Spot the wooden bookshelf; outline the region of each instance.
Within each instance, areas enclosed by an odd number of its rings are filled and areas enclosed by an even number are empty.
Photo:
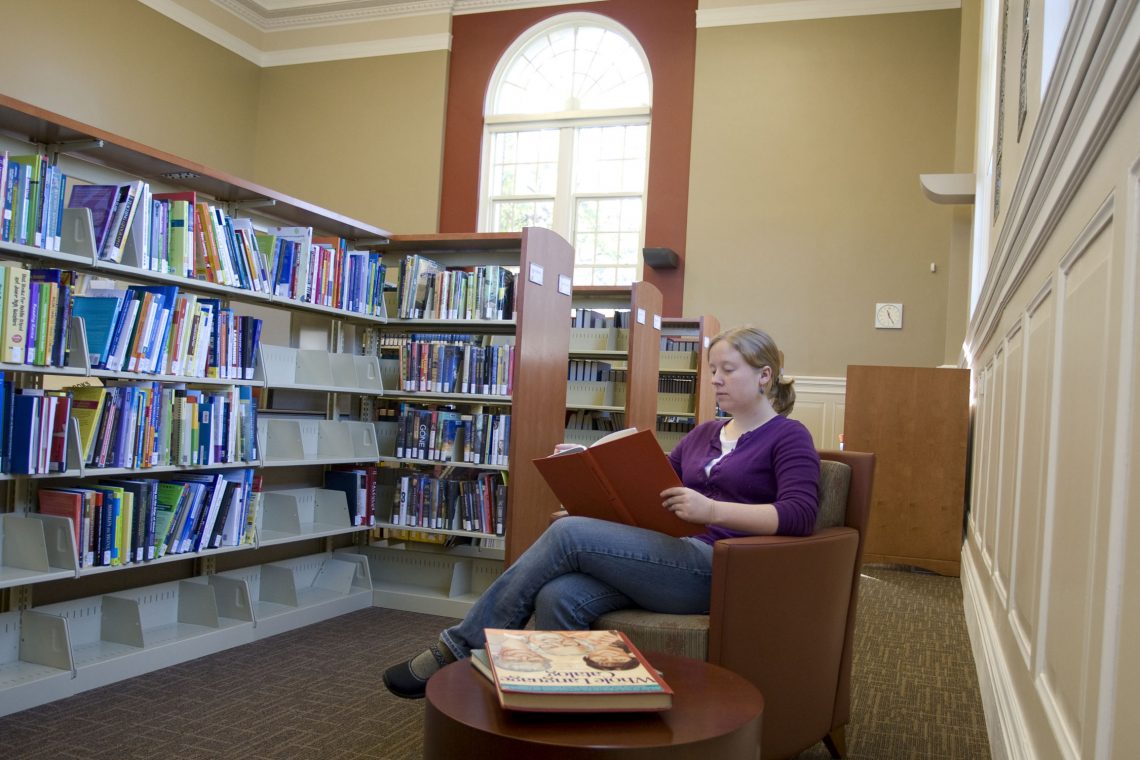
[[[571,349],[571,356],[577,358],[624,362],[626,374],[626,386],[624,402],[610,407],[597,407],[603,411],[619,411],[624,414],[624,426],[650,431],[656,428],[659,355],[659,341],[662,323],[662,295],[652,283],[640,281],[628,286],[579,286],[574,288],[572,303],[573,308],[603,310],[627,311],[629,315],[628,337],[623,345],[617,345],[604,349]]]
[[[509,396],[488,398],[475,394],[385,393],[398,401],[430,403],[443,400],[459,407],[502,406],[510,408],[509,464],[504,468],[509,486],[502,551],[487,550],[497,544],[491,536],[466,534],[477,540],[452,552],[423,542],[383,541],[368,548],[375,566],[376,604],[438,614],[461,615],[486,585],[523,552],[546,528],[550,513],[558,508],[557,501],[529,460],[549,454],[562,439],[564,398],[555,397],[564,384],[569,335],[570,286],[573,264],[573,248],[557,234],[541,228],[526,228],[520,233],[489,233],[395,236],[378,247],[391,271],[408,254],[420,254],[450,269],[499,264],[515,270],[515,315],[501,321],[400,319],[390,316],[378,332],[489,334],[513,336],[515,349],[513,389]],[[436,468],[442,463],[393,456],[394,463],[411,470]],[[417,527],[410,529],[431,535],[466,535],[463,531]]]
[[[6,475],[0,481],[0,649],[0,713],[6,714],[370,605],[373,599],[369,563],[353,543],[370,528],[352,523],[342,493],[319,490],[325,461],[369,463],[377,460],[371,425],[341,419],[337,399],[376,393],[377,388],[359,377],[281,380],[265,378],[232,380],[93,369],[88,361],[85,331],[72,330],[71,360],[65,368],[5,362],[0,368],[23,387],[44,388],[112,380],[254,386],[263,397],[284,390],[313,398],[304,418],[320,426],[325,459],[305,458],[300,467],[274,467],[264,457],[215,465],[93,469],[80,460],[77,431],[70,431],[65,472],[44,476]],[[71,520],[38,515],[36,492],[45,485],[80,486],[106,476],[149,478],[248,466],[261,473],[275,503],[259,512],[258,535],[251,544],[166,555],[160,559],[115,566],[79,566]],[[0,94],[0,147],[18,153],[44,153],[73,177],[94,182],[148,180],[156,192],[190,189],[233,214],[252,217],[260,226],[302,226],[347,239],[353,248],[389,238],[389,232]],[[123,283],[177,285],[180,290],[220,299],[239,314],[250,310],[281,323],[293,351],[317,347],[332,352],[361,324],[383,324],[383,317],[323,306],[99,259],[94,250],[90,216],[67,214],[60,252],[14,243],[0,243],[0,258],[6,265],[66,269]],[[357,360],[330,354],[328,376]]]
[[[709,377],[708,361],[709,343],[720,330],[719,320],[710,314],[691,317],[667,317],[662,320],[662,341],[671,336],[696,341],[697,347],[691,358],[691,368],[682,371],[673,369],[667,361],[662,360],[659,374],[663,376],[675,374],[693,377],[693,392],[688,404],[690,418],[693,426],[714,418],[716,414],[716,401]],[[685,416],[666,410],[659,405],[659,417],[671,417]],[[663,446],[667,451],[671,446],[664,446],[669,439],[677,436],[658,436],[663,439]],[[663,347],[662,354],[666,355]]]

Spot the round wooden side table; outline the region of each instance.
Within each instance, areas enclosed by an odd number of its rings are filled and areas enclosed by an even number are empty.
[[[423,757],[427,760],[494,758],[498,760],[576,760],[583,758],[678,760],[756,760],[759,756],[763,696],[748,680],[726,669],[699,660],[649,652],[646,657],[658,668],[674,691],[671,710],[651,713],[563,713],[506,711],[499,706],[493,685],[465,659],[448,665],[432,677],[427,685]]]

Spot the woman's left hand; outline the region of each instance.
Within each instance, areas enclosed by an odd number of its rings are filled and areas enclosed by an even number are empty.
[[[716,504],[713,500],[692,489],[684,487],[673,487],[662,492],[663,507],[687,522],[702,524],[707,524],[714,522],[716,514]]]

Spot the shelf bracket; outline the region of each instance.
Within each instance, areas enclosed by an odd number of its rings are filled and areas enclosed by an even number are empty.
[[[46,151],[52,154],[54,160],[61,153],[70,153],[89,150],[100,149],[104,147],[105,143],[104,139],[86,139],[67,142],[52,143],[45,146]]]
[[[271,207],[276,205],[277,201],[274,199],[257,199],[241,201],[233,201],[228,203],[227,207],[230,212],[235,212],[243,210]]]

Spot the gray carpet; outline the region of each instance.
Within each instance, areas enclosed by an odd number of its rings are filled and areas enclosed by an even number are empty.
[[[240,758],[252,760],[311,758],[412,760],[420,757],[423,703],[398,700],[384,692],[379,676],[386,665],[419,652],[450,619],[397,611],[372,608],[85,693],[0,719],[0,758],[15,760],[99,760]],[[951,759],[988,760],[989,752],[978,688],[962,611],[959,579],[884,568],[867,568],[861,587],[853,682],[853,718],[846,735],[851,760]],[[821,743],[801,756],[801,760],[829,758]]]

